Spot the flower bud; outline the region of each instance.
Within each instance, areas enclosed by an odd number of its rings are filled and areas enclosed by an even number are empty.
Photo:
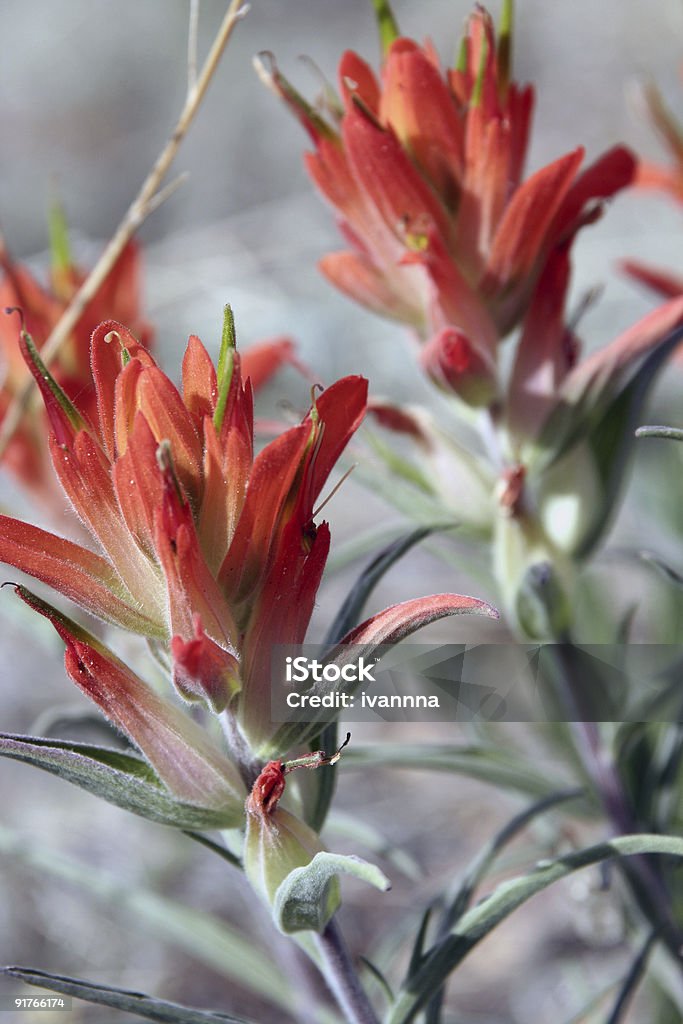
[[[271,761],[266,766],[257,780],[246,803],[247,823],[244,853],[244,864],[246,876],[254,889],[269,906],[273,907],[277,890],[289,873],[296,868],[306,866],[318,852],[325,851],[318,836],[309,826],[289,812],[276,806],[284,790],[285,780],[282,761]]]
[[[430,377],[439,387],[454,392],[467,404],[474,407],[483,407],[491,404],[496,394],[495,368],[473,345],[464,333],[456,329],[448,327],[443,329],[430,340],[421,353],[421,363]]]

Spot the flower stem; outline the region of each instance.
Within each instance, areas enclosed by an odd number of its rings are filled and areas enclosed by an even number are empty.
[[[330,989],[343,1013],[348,1024],[378,1024],[378,1019],[359,980],[344,939],[333,918],[320,936],[316,936],[316,943],[321,960],[320,967]]]
[[[567,664],[564,642],[554,648],[561,682],[562,696],[575,749],[582,765],[591,782],[610,824],[617,835],[633,834],[643,830],[634,813],[616,764],[603,741],[597,722],[578,720],[582,709],[572,682],[571,666]],[[679,965],[683,968],[681,957],[683,934],[672,913],[670,895],[662,878],[649,857],[639,856],[620,866],[642,912],[654,927]]]

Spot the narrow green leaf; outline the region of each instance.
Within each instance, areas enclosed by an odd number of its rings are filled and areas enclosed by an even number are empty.
[[[637,552],[638,557],[644,562],[654,568],[671,583],[678,587],[683,587],[683,576],[662,559],[655,554],[646,550]]]
[[[383,891],[390,889],[390,882],[379,868],[355,856],[345,856],[321,851],[315,855],[309,864],[292,870],[276,890],[273,907],[273,916],[280,930],[288,934],[300,931],[311,930],[322,933],[339,905],[338,874],[350,874]]]
[[[474,778],[502,788],[541,797],[563,787],[561,780],[521,757],[515,752],[492,746],[456,746],[433,744],[379,744],[373,747],[351,746],[344,752],[344,763],[346,768],[386,767],[448,772]]]
[[[653,931],[648,936],[645,942],[635,958],[621,986],[611,1012],[605,1024],[620,1024],[625,1018],[626,1013],[637,988],[646,970],[649,957],[657,938],[657,932]]]
[[[95,898],[109,913],[126,914],[137,930],[142,929],[192,956],[235,983],[257,993],[285,1011],[296,1009],[296,999],[288,981],[271,958],[252,942],[244,932],[211,914],[191,908],[169,898],[119,880],[113,874],[66,855],[41,841],[39,845],[28,841],[10,829],[0,826],[0,854],[13,857],[24,866],[63,880]]]
[[[617,508],[617,496],[626,479],[626,469],[635,441],[635,429],[646,399],[658,373],[671,351],[671,344],[666,342],[645,359],[639,371],[631,381],[618,392],[588,434],[588,442],[597,465],[598,475],[602,483],[601,514],[593,516],[593,527],[583,539],[578,553],[579,557],[586,557],[596,545],[607,529]],[[677,344],[683,334],[680,330],[673,333]]]
[[[551,794],[533,803],[511,819],[477,854],[465,871],[456,892],[449,901],[442,920],[440,930],[442,935],[452,930],[469,905],[474,892],[484,878],[503,849],[524,829],[537,817],[563,803],[580,798],[584,794],[580,787]]]
[[[400,35],[400,31],[399,27],[388,0],[373,0],[373,4],[379,31],[380,41],[383,56],[385,57],[391,45]]]
[[[183,830],[184,834],[206,848],[215,853],[234,867],[241,871],[243,866],[241,860],[231,851],[225,846],[219,844],[208,837],[197,832],[189,830]]]
[[[50,973],[31,968],[11,966],[2,969],[2,973],[28,984],[78,998],[84,1001],[128,1012],[145,1019],[172,1024],[249,1024],[243,1019],[225,1014],[192,1009],[178,1004],[165,1001],[137,992],[116,988],[80,979]]]
[[[50,205],[48,213],[48,224],[50,243],[50,250],[52,271],[54,276],[64,275],[71,269],[72,261],[67,220],[61,202],[55,199]]]
[[[513,0],[504,0],[501,12],[498,33],[497,53],[498,73],[498,90],[501,97],[506,95],[512,72],[512,40],[514,16]]]
[[[441,920],[437,937],[441,939],[450,932],[466,910],[476,889],[483,880],[501,851],[536,817],[564,802],[582,796],[582,789],[573,789],[550,795],[535,802],[513,818],[480,850],[467,868],[454,894],[449,900]],[[430,1000],[426,1016],[426,1024],[440,1024],[444,991],[442,987]],[[407,973],[407,982],[415,972],[414,968]]]
[[[405,555],[412,547],[431,534],[440,530],[452,528],[453,523],[441,523],[421,526],[398,538],[383,549],[361,573],[344,600],[324,640],[325,646],[332,646],[340,642],[343,637],[360,622],[361,616],[367,600],[377,584],[391,567]]]
[[[382,972],[366,957],[360,954],[359,959],[361,963],[378,983],[390,1003],[394,1002],[394,994],[387,980]]]
[[[200,807],[177,800],[163,785],[147,762],[135,755],[87,744],[11,734],[0,734],[0,757],[5,757],[29,764],[49,772],[117,806],[143,817],[168,826],[190,830],[220,828],[230,824],[221,811]]]
[[[466,913],[458,922],[455,929],[428,953],[420,969],[401,990],[387,1020],[387,1024],[408,1024],[425,1005],[437,989],[443,985],[451,972],[460,964],[473,948],[516,909],[536,894],[557,881],[580,869],[615,857],[660,854],[683,858],[683,838],[656,835],[631,835],[617,838],[555,859],[539,862],[534,870],[528,874],[502,883],[492,894]]]
[[[217,378],[218,396],[213,421],[216,431],[220,433],[225,412],[226,405],[232,381],[236,344],[236,336],[233,312],[230,305],[226,304],[224,308],[224,317],[217,372]]]
[[[639,427],[635,432],[636,438],[659,438],[666,439],[683,440],[683,429],[679,428],[664,426],[651,425]]]
[[[366,821],[360,820],[357,814],[346,814],[335,809],[328,819],[327,826],[329,833],[348,839],[363,846],[375,856],[384,859],[394,868],[412,881],[418,881],[424,877],[424,873],[415,859],[405,850],[391,842],[382,831]],[[325,749],[336,749],[332,747]]]
[[[433,907],[429,906],[425,911],[422,917],[419,929],[416,935],[407,972],[407,977],[409,978],[416,974],[422,962],[424,953],[427,931],[433,911]]]
[[[644,356],[608,366],[600,366],[592,375],[581,381],[580,387],[557,406],[550,415],[542,428],[539,445],[542,451],[541,464],[544,468],[556,461],[582,437],[592,436],[593,442],[604,449],[595,433],[603,421],[612,435],[613,425],[610,421],[617,412],[629,421],[622,424],[632,436],[623,441],[624,445],[632,442],[637,420],[648,392],[658,371],[683,338],[683,327],[677,327],[655,343]]]

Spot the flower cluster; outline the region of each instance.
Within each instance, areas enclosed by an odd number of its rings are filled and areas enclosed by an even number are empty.
[[[316,522],[316,502],[332,470],[365,415],[367,382],[360,376],[348,376],[318,394],[306,416],[255,454],[252,386],[235,346],[232,316],[228,308],[217,370],[199,339],[191,336],[183,361],[180,392],[126,327],[108,319],[93,331],[90,353],[93,416],[78,408],[46,369],[28,332],[21,330],[22,353],[40,388],[51,429],[49,448],[56,474],[77,515],[97,545],[98,553],[14,518],[0,516],[0,559],[43,581],[93,615],[147,638],[167,666],[177,694],[223,717],[237,762],[248,777],[250,761],[278,749],[270,709],[273,645],[303,643],[328,553],[330,538],[327,522]],[[230,807],[232,819],[242,815],[241,781],[231,761],[191,719],[153,689],[82,628],[21,587],[20,596],[50,618],[67,645],[66,668],[72,679],[144,753],[177,800]],[[349,643],[391,643],[432,619],[464,610],[491,612],[481,601],[443,594],[387,609],[349,634]],[[271,346],[272,366],[282,358],[282,341]],[[263,347],[256,362],[262,376],[268,374]]]
[[[536,347],[544,345],[544,329],[564,300],[568,278],[569,248],[578,229],[600,216],[602,202],[631,182],[636,162],[624,147],[616,147],[580,173],[584,152],[580,146],[525,179],[524,172],[534,101],[533,89],[510,81],[511,7],[507,4],[497,41],[491,16],[480,7],[469,18],[456,67],[443,71],[432,44],[421,46],[393,31],[386,47],[379,82],[369,65],[353,52],[344,53],[338,70],[342,101],[327,107],[327,117],[306,103],[271,61],[261,58],[261,73],[306,125],[316,150],[306,156],[306,167],[314,183],[336,211],[350,250],[325,256],[320,265],[324,274],[340,289],[369,308],[412,325],[423,339],[432,338],[422,356],[426,370],[436,381],[475,405],[490,405],[496,394],[497,347],[515,325],[533,323]],[[552,356],[568,371],[574,358],[570,346],[560,344]],[[547,292],[553,286],[553,311],[548,310]]]
[[[151,326],[141,315],[140,288],[140,254],[137,245],[131,242],[126,247],[92,300],[87,304],[76,325],[57,355],[51,371],[64,392],[92,417],[95,411],[95,399],[90,370],[90,337],[95,326],[107,317],[112,317],[130,325],[144,347],[150,347],[153,335]],[[71,259],[64,229],[58,231],[60,224],[58,214],[53,214],[53,233],[58,240],[54,245],[49,289],[42,287],[28,269],[12,260],[4,245],[0,244],[0,310],[21,308],[26,327],[38,349],[42,348],[85,279],[85,274]],[[45,444],[45,424],[35,404],[25,412],[9,443],[3,463],[33,495],[42,501],[53,502],[57,494]],[[12,321],[0,314],[0,361],[2,365],[2,382],[0,388],[0,425],[30,378],[16,343],[16,331]]]
[[[584,152],[579,146],[527,177],[524,172],[534,104],[534,91],[511,80],[512,4],[504,1],[499,34],[486,10],[477,6],[467,22],[456,66],[443,70],[433,46],[402,37],[387,3],[378,4],[383,52],[380,78],[356,53],[346,52],[339,63],[340,100],[326,93],[316,108],[307,103],[266,54],[259,61],[260,74],[304,124],[315,146],[305,159],[309,176],[335,211],[349,249],[323,257],[320,269],[340,290],[373,310],[409,324],[420,340],[420,363],[430,379],[452,399],[455,416],[478,428],[481,442],[475,451],[466,451],[445,427],[419,412],[371,403],[381,425],[408,434],[418,445],[418,458],[404,474],[430,495],[440,515],[444,505],[457,519],[494,539],[495,572],[513,620],[517,591],[529,565],[549,561],[567,577],[568,560],[585,556],[603,532],[612,509],[629,436],[628,426],[611,422],[627,408],[626,393],[641,370],[640,401],[665,353],[669,335],[683,324],[683,303],[677,297],[583,362],[575,321],[566,311],[571,274],[571,248],[578,230],[600,218],[605,202],[635,181],[638,162],[626,148],[617,145],[581,171]],[[501,359],[503,339],[518,327],[512,359]],[[402,462],[389,455],[392,471]]]

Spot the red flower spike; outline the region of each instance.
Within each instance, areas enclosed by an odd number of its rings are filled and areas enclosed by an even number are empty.
[[[152,333],[149,326],[139,316],[139,290],[140,262],[137,247],[131,242],[124,250],[98,292],[85,309],[76,325],[51,365],[51,377],[66,395],[86,422],[95,429],[98,419],[97,398],[90,367],[90,336],[93,329],[105,316],[118,316],[131,324],[145,344],[150,344]],[[63,236],[60,240],[59,265],[55,264],[52,292],[43,290],[25,269],[12,263],[4,247],[0,252],[0,309],[9,306],[21,306],[26,327],[40,350],[86,276],[71,261]],[[20,480],[47,504],[62,506],[47,459],[42,457],[44,446],[43,429],[32,408],[24,414],[7,454],[6,464],[15,467]],[[0,392],[0,421],[29,379],[17,345],[15,325],[0,315],[0,348],[6,368]],[[19,463],[16,459],[16,452],[21,448],[28,454]],[[60,431],[59,425],[53,422],[53,429]]]
[[[329,548],[329,530],[313,523],[315,503],[340,454],[359,425],[365,409],[368,382],[356,376],[339,381],[320,396],[303,422],[272,441],[254,460],[252,389],[244,384],[228,310],[219,371],[215,371],[198,339],[191,339],[184,363],[184,399],[124,327],[108,321],[94,331],[91,386],[98,403],[97,428],[70,421],[71,407],[51,381],[41,376],[46,402],[56,404],[55,415],[61,438],[51,437],[50,448],[56,472],[79,517],[105,553],[101,556],[11,520],[0,520],[0,554],[10,563],[35,575],[100,617],[168,644],[174,685],[185,698],[204,701],[218,714],[229,707],[248,728],[247,739],[267,740],[272,730],[263,696],[267,679],[261,669],[272,642],[303,642]],[[142,748],[170,786],[169,766],[162,768],[148,731],[157,708],[165,722],[163,705],[149,705],[149,716],[134,705],[139,693],[143,711],[147,698],[132,674],[95,645],[90,663],[69,639],[71,626],[66,631],[69,673]],[[272,371],[274,362],[293,358],[289,342],[280,340],[260,352],[262,376]],[[98,688],[98,678],[106,679],[107,693]],[[121,698],[121,714],[112,702]]]
[[[334,141],[320,133],[313,135],[315,151],[304,158],[309,175],[334,209],[351,250],[324,257],[320,269],[338,288],[367,307],[415,327],[424,341],[448,326],[465,333],[483,358],[495,356],[500,341],[524,320],[538,280],[555,247],[599,214],[599,202],[625,187],[632,179],[633,158],[620,146],[608,152],[582,175],[576,176],[584,152],[577,148],[523,180],[534,99],[533,90],[511,81],[511,5],[505,5],[498,42],[491,17],[479,6],[468,20],[457,68],[443,73],[433,47],[397,37],[395,24],[384,38],[384,57],[380,86],[368,66],[351,52],[343,55],[339,70],[345,112],[334,123]]]

